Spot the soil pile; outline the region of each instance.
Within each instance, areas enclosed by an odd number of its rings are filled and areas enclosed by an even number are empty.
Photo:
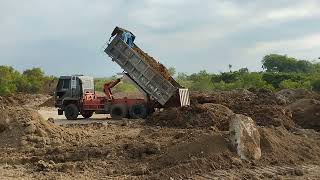
[[[291,129],[295,127],[295,123],[292,119],[292,115],[290,110],[289,110],[284,107],[277,105],[272,106],[264,105],[242,105],[237,106],[234,106],[230,108],[237,114],[242,114],[250,117],[255,121],[257,125],[261,126],[265,126],[268,127],[273,126],[277,127],[282,126],[288,129]]]
[[[2,106],[4,110],[4,107],[13,106],[22,106],[33,107],[38,106],[42,103],[46,101],[46,100],[51,97],[49,95],[35,94],[24,94],[18,93],[18,94],[6,96],[0,96],[0,109]]]
[[[310,129],[314,129],[318,131],[320,131],[320,101],[313,99],[301,99],[287,106],[292,112],[293,116],[293,120],[299,125],[304,128]]]
[[[206,179],[229,177],[236,179],[248,179],[252,178],[263,179],[294,177],[305,174],[307,178],[309,172],[294,168],[306,165],[314,165],[320,167],[320,133],[311,129],[285,128],[285,119],[292,120],[290,113],[272,93],[257,91],[238,90],[229,92],[215,92],[217,96],[198,97],[198,102],[189,107],[183,107],[167,109],[161,112],[154,113],[146,123],[132,120],[120,120],[115,122],[111,120],[106,123],[95,123],[58,126],[41,118],[35,110],[26,107],[8,106],[0,110],[0,164],[1,178],[6,179],[10,177],[30,177],[38,179],[76,179],[170,179],[187,179],[191,177],[196,177]],[[230,147],[229,132],[220,130],[227,130],[230,116],[234,115],[233,111],[249,115],[259,124],[260,141],[262,156],[260,160],[241,160],[237,153]],[[319,111],[316,100],[310,101],[301,100],[289,105],[293,110],[303,108],[299,112],[304,112],[306,116]],[[216,103],[199,103],[201,99]],[[288,170],[283,170],[287,167],[294,167]],[[215,176],[204,176],[212,173]],[[293,119],[297,122],[293,111]],[[158,125],[171,127],[158,127]],[[6,176],[8,170],[12,171]],[[24,170],[20,171],[21,166]]]
[[[153,163],[154,168],[161,168],[175,165],[184,162],[186,162],[194,157],[195,158],[207,157],[212,154],[219,154],[225,152],[230,152],[228,145],[227,138],[220,134],[213,134],[215,135],[203,133],[205,134],[203,134],[198,136],[193,140],[189,142],[182,142],[172,146],[167,149],[164,153],[164,154],[159,157],[158,160]]]
[[[205,104],[199,104],[193,105],[189,107],[167,108],[160,112],[154,113],[146,122],[153,125],[170,127],[187,128],[194,128],[198,127],[205,128],[209,128],[213,126],[221,130],[228,130],[229,126],[229,117],[233,115],[233,112],[228,108],[222,105],[218,104],[207,103]]]
[[[184,142],[183,141],[174,145],[167,147],[165,151],[161,152],[163,153],[157,157],[150,162],[149,170],[156,173],[150,177],[157,179],[162,178],[166,179],[170,179],[170,177],[184,179],[189,178],[191,174],[196,173],[198,174],[204,172],[217,169],[222,169],[239,168],[243,166],[241,160],[235,158],[236,154],[230,151],[227,138],[223,135],[218,133],[214,134],[204,133],[200,135],[197,135],[191,140]]]
[[[28,98],[26,97],[22,97],[21,95],[17,94],[18,95],[13,95],[5,96],[1,97],[0,95],[0,106],[4,107],[11,106],[19,106],[27,104]]]
[[[305,130],[297,130],[292,133],[281,127],[276,128],[260,128],[259,130],[261,137],[260,143],[262,152],[262,159],[258,162],[264,164],[270,164],[274,165],[285,164],[295,164],[311,162],[320,162],[320,144],[319,137],[320,139],[320,134],[311,131]]]
[[[303,89],[284,89],[275,93],[278,97],[282,99],[288,104],[292,103],[300,99],[315,99],[320,100],[320,98],[319,94],[314,92]]]
[[[228,146],[229,142],[225,136],[221,134],[208,134],[204,133],[201,135],[195,137],[191,140],[186,142],[181,141],[178,143],[168,147],[159,155],[150,162],[149,172],[157,172],[150,177],[158,178],[163,177],[167,179],[171,177],[184,179],[195,174],[201,174],[217,170],[221,170],[221,172],[228,170],[234,171],[246,169],[253,169],[258,167],[291,165],[295,166],[306,163],[319,164],[320,156],[320,135],[311,131],[305,130],[297,130],[292,133],[282,127],[272,128],[264,128],[259,128],[259,132],[261,135],[261,143],[262,157],[260,160],[256,161],[241,160]],[[272,177],[267,173],[263,173],[262,178]],[[294,170],[292,173],[296,174]]]
[[[208,93],[201,93],[193,92],[191,95],[191,107],[173,108],[168,108],[161,112],[155,113],[149,119],[149,123],[155,125],[171,127],[189,128],[196,127],[209,127],[213,126],[220,130],[227,130],[228,128],[230,115],[235,114],[242,114],[250,117],[255,121],[257,125],[266,127],[275,126],[275,127],[282,126],[288,129],[291,129],[295,127],[295,123],[292,119],[292,112],[282,105],[285,103],[269,90],[252,90],[250,91],[242,89],[229,91],[219,91]]]
[[[274,93],[268,90],[262,89],[257,90],[253,89],[251,91],[244,89],[236,89],[238,90],[224,91],[216,91],[208,93],[192,92],[191,92],[190,96],[192,104],[197,104],[212,103],[221,104],[230,107],[241,105],[282,105],[283,101],[277,97]]]
[[[52,96],[51,98],[50,98],[38,106],[41,107],[54,107],[55,104],[54,99]]]
[[[28,146],[43,147],[52,143],[58,144],[62,142],[60,139],[62,135],[63,130],[59,127],[47,121],[43,120],[37,112],[32,110],[14,107],[8,107],[4,110],[0,110],[0,127],[1,131],[0,148],[24,147]]]
[[[255,94],[247,90],[243,89],[238,89],[240,90],[224,91],[215,91],[206,93],[198,92],[191,92],[190,95],[191,103],[194,104],[199,104],[210,103],[221,104],[227,106],[236,102],[247,102],[251,101],[255,98]]]
[[[212,103],[216,103],[221,104],[231,109],[234,113],[241,114],[251,117],[259,126],[283,126],[290,130],[292,128],[296,125],[292,119],[292,115],[290,111],[283,106],[285,103],[283,100],[270,91],[261,89],[259,90],[254,90],[254,89],[250,91],[242,89],[237,90],[227,91],[218,91],[210,93],[191,93],[191,101],[193,104]]]

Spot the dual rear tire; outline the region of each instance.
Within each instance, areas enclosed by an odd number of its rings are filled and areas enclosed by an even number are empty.
[[[140,118],[145,119],[147,117],[148,113],[147,107],[143,104],[134,104],[136,105],[132,105],[129,110],[130,117],[135,119],[139,119]]]
[[[110,114],[112,118],[112,119],[116,119],[119,120],[123,118],[127,118],[128,116],[128,110],[127,106],[120,104],[114,104],[116,105],[112,105],[110,110]]]
[[[126,118],[131,117],[129,118],[137,119],[141,118],[143,119],[147,117],[148,113],[147,107],[143,104],[137,104],[133,105],[129,108],[125,105],[120,104],[116,104],[111,107],[110,114],[113,120],[114,119],[119,119]]]

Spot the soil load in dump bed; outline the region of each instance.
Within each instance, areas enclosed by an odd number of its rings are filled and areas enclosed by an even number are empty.
[[[182,87],[171,77],[170,73],[166,67],[158,61],[154,59],[154,58],[150,56],[142,50],[136,45],[134,45],[133,50],[141,57],[143,61],[147,63],[155,70],[159,72],[161,76],[162,76],[167,80],[174,86],[180,88],[178,87]]]

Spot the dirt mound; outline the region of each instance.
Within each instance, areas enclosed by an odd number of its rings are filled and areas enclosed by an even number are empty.
[[[318,131],[320,131],[320,101],[313,99],[301,99],[289,105],[288,107],[292,112],[293,116],[293,120],[299,125],[304,128],[310,129],[314,129]]]
[[[206,93],[195,92],[191,92],[190,97],[193,104],[215,103],[224,105],[228,107],[235,106],[240,104],[257,105],[272,105],[283,104],[282,100],[278,98],[275,94],[268,90],[262,89],[257,90],[253,89],[251,91],[244,89],[235,89],[237,90],[225,91],[217,91]]]
[[[156,179],[161,177],[179,179],[179,178],[184,179],[191,176],[193,174],[201,174],[207,172],[219,170],[223,171],[228,170],[232,171],[246,169],[251,169],[268,166],[298,165],[306,163],[314,163],[319,164],[320,152],[320,143],[319,141],[320,135],[311,131],[301,130],[294,131],[293,133],[282,127],[274,128],[259,128],[259,132],[261,135],[261,143],[262,157],[260,160],[256,161],[241,160],[235,153],[231,151],[228,145],[229,143],[227,139],[224,135],[203,133],[202,135],[196,136],[192,141],[182,142],[178,143],[168,147],[160,155],[149,162],[149,170],[156,173],[151,176]],[[269,176],[265,172],[264,176]]]
[[[290,111],[283,106],[285,103],[282,99],[278,97],[272,92],[268,90],[261,89],[257,90],[253,89],[250,91],[243,89],[237,89],[239,90],[225,91],[217,91],[209,93],[191,93],[191,100],[192,104],[215,103],[221,104],[231,109],[234,113],[246,115],[250,117],[260,126],[283,126],[289,129],[294,127],[296,125],[292,119],[292,115]]]
[[[53,124],[42,119],[39,114],[35,111],[30,109],[26,109],[14,107],[8,107],[4,110],[0,110],[0,127],[1,131],[0,148],[26,147],[28,146],[39,147],[43,147],[52,143],[61,143],[61,138],[63,130],[60,127]]]
[[[12,106],[25,105],[27,102],[27,98],[21,98],[21,95],[17,94],[18,95],[13,95],[5,96],[1,97],[0,95],[0,106],[4,107],[8,106]]]
[[[168,148],[166,152],[156,161],[152,164],[156,167],[165,167],[175,165],[187,161],[193,157],[206,157],[211,154],[217,154],[229,151],[227,139],[221,135],[202,134],[194,140],[190,142],[182,142],[173,146]]]
[[[193,138],[193,140],[185,142],[181,142],[167,148],[161,155],[154,159],[150,163],[150,170],[157,173],[150,177],[157,179],[161,177],[165,179],[170,179],[170,177],[179,179],[184,179],[189,178],[191,174],[198,173],[207,172],[211,170],[220,169],[227,169],[239,167],[239,168],[243,166],[241,160],[236,158],[236,154],[230,151],[227,138],[220,134],[208,134],[204,133]]]
[[[288,104],[292,103],[300,99],[318,99],[319,101],[320,97],[319,94],[315,92],[310,91],[303,89],[284,89],[275,93],[278,97],[282,99]]]
[[[225,91],[215,91],[206,93],[198,92],[190,92],[190,97],[192,105],[193,104],[198,104],[211,103],[227,105],[233,104],[235,102],[251,101],[255,98],[255,94],[247,90],[243,89],[237,89],[239,90]]]
[[[158,154],[161,152],[160,149],[160,144],[152,142],[140,142],[136,141],[136,142],[129,143],[124,145],[123,148],[127,153],[127,156],[130,158],[136,159],[140,159],[145,157],[149,155]]]
[[[170,127],[187,128],[193,128],[195,127],[210,128],[212,125],[220,130],[226,130],[229,128],[228,123],[229,117],[234,114],[231,110],[224,106],[219,104],[205,103],[207,104],[198,104],[188,107],[168,108],[160,112],[154,113],[147,121],[148,124]]]
[[[69,179],[109,179],[113,178],[124,179],[187,179],[191,177],[196,177],[205,179],[225,177],[248,179],[257,176],[262,179],[285,177],[290,178],[302,173],[296,167],[307,165],[320,165],[320,133],[310,129],[299,129],[293,125],[290,111],[269,91],[241,90],[226,92],[214,92],[205,97],[198,96],[197,102],[188,107],[166,109],[161,112],[157,112],[146,121],[129,121],[126,126],[120,121],[104,123],[95,123],[57,126],[57,125],[42,119],[34,109],[16,106],[7,106],[0,110],[0,171],[6,173],[10,172],[8,176],[1,175],[0,178],[9,179],[6,177],[30,177],[38,179],[52,178]],[[241,160],[233,148],[230,148],[229,133],[228,128],[229,117],[235,113],[247,114],[259,125],[260,141],[262,156],[260,160]],[[299,100],[289,106],[298,112],[304,112],[306,117],[313,112],[319,112],[316,100]],[[290,170],[281,171],[286,166],[295,167]],[[277,172],[270,176],[270,172]],[[216,103],[204,103],[207,101]],[[20,171],[19,167],[25,169]],[[312,116],[316,120],[317,116]]]
[[[277,127],[279,126],[283,126],[288,129],[292,129],[295,125],[294,121],[292,120],[292,116],[291,111],[284,107],[277,105],[272,106],[266,105],[240,105],[238,106],[234,106],[231,108],[235,113],[239,114],[243,114],[250,117],[260,126],[268,126],[266,127],[273,126]]]
[[[50,97],[49,95],[35,94],[26,94],[18,93],[14,95],[4,96],[0,96],[0,107],[3,107],[2,110],[5,107],[10,106],[19,106],[36,107],[38,106],[45,101]]]
[[[221,130],[228,130],[228,117],[234,113],[241,114],[251,117],[259,126],[276,126],[274,127],[283,126],[288,129],[295,127],[291,112],[282,105],[284,104],[273,92],[266,90],[252,90],[250,91],[242,89],[238,90],[228,91],[219,91],[208,93],[199,93],[193,92],[191,95],[191,100],[192,104],[190,107],[182,108],[174,108],[166,109],[162,112],[156,113],[149,120],[151,124],[163,126],[184,128],[199,127],[207,127],[214,126]]]
[[[271,91],[263,90],[251,90],[254,92],[242,89],[238,90],[228,91],[217,91],[209,93],[201,93],[193,92],[191,95],[191,100],[192,104],[190,107],[176,108],[170,108],[158,113],[154,113],[148,120],[150,124],[162,126],[186,128],[199,127],[209,127],[214,126],[221,130],[228,130],[229,124],[229,118],[233,113],[242,114],[250,117],[260,126],[283,126],[288,129],[291,129],[296,126],[293,120],[291,112],[280,104],[284,104]]]
[[[261,141],[262,159],[258,163],[275,165],[282,164],[293,164],[306,163],[311,161],[316,162],[320,160],[320,140],[319,142],[320,135],[310,131],[302,130],[298,130],[293,133],[291,133],[287,130],[281,127],[276,128],[260,128],[259,130],[261,137]]]
[[[54,99],[52,96],[51,98],[50,98],[38,106],[41,107],[54,107],[55,104]]]

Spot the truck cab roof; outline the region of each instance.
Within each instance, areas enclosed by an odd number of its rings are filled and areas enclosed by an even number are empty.
[[[90,92],[94,93],[94,78],[90,76],[78,75],[74,75],[70,76],[61,76],[59,77],[59,81],[67,80],[71,80],[72,82],[74,81],[76,83],[76,80],[79,79],[79,83],[80,82],[82,86],[82,90],[85,94],[85,92]],[[73,83],[71,83],[71,89],[72,87],[72,86],[76,86],[77,85]]]

